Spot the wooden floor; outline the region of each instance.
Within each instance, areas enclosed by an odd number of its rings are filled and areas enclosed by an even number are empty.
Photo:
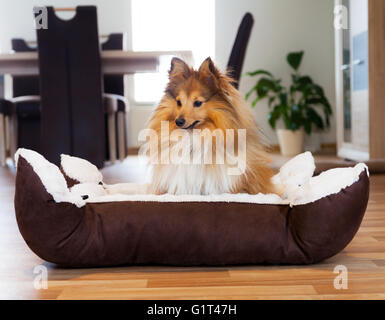
[[[385,175],[372,175],[370,199],[364,222],[355,238],[343,252],[317,265],[305,266],[246,266],[211,268],[141,267],[130,267],[87,269],[62,269],[43,261],[30,251],[20,235],[16,224],[13,205],[15,172],[8,168],[0,168],[0,299],[385,299]],[[105,181],[110,182],[137,180],[143,177],[141,170],[137,170],[135,158],[131,158],[124,163],[104,169]],[[336,290],[333,285],[336,276],[333,272],[336,265],[345,265],[348,270],[348,290]],[[42,265],[48,268],[48,289],[34,289],[35,268]]]

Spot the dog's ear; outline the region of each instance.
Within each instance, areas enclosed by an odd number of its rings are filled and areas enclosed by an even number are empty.
[[[169,76],[170,80],[171,80],[176,77],[181,77],[186,78],[190,75],[191,71],[191,70],[187,64],[182,60],[178,58],[174,57],[171,61],[171,64],[169,72]]]
[[[210,57],[209,57],[204,60],[199,68],[199,73],[212,73],[214,76],[219,77],[220,73],[219,71],[214,64]]]
[[[212,86],[217,86],[217,84],[220,78],[220,72],[216,67],[210,57],[209,57],[204,60],[199,68],[199,78],[207,83]]]

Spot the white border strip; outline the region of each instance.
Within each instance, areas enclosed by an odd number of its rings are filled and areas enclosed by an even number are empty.
[[[366,165],[361,163],[352,168],[338,168],[329,170],[322,173],[318,176],[312,178],[311,182],[306,189],[300,190],[302,193],[300,199],[290,201],[281,199],[278,195],[272,194],[259,194],[255,195],[245,194],[196,195],[174,195],[168,194],[158,195],[148,194],[128,195],[122,194],[106,195],[84,201],[79,195],[71,194],[68,188],[64,177],[57,166],[51,163],[38,153],[31,150],[20,148],[15,155],[16,166],[20,155],[26,159],[36,173],[40,178],[48,193],[52,195],[53,199],[57,202],[68,202],[80,207],[84,206],[87,202],[92,203],[132,201],[149,202],[229,202],[260,204],[287,205],[299,205],[313,202],[329,195],[338,193],[343,189],[358,181],[360,175],[364,170],[369,175],[368,169]],[[307,195],[304,198],[303,194]]]
[[[229,203],[232,202],[243,203],[266,204],[289,204],[288,200],[284,200],[275,194],[260,194],[252,195],[243,193],[239,194],[227,194],[211,195],[177,195],[167,194],[157,195],[149,194],[127,195],[121,194],[100,196],[87,202],[91,203],[110,202],[133,201],[148,202],[225,202]]]

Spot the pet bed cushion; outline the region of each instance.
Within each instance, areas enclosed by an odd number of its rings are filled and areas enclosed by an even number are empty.
[[[85,160],[67,156],[63,156],[61,170],[36,152],[20,148],[16,155],[17,167],[15,202],[16,217],[21,234],[30,248],[42,259],[62,266],[73,267],[87,267],[152,264],[161,264],[187,266],[199,265],[254,264],[307,264],[319,262],[340,252],[352,240],[360,225],[367,205],[369,193],[369,181],[366,167],[362,163],[353,168],[333,169],[311,178],[314,168],[309,164],[307,176],[300,176],[300,181],[294,188],[292,183],[286,200],[274,195],[248,195],[244,194],[200,196],[144,195],[109,194],[110,185],[102,185],[102,174]],[[292,163],[283,167],[275,179],[280,181],[292,175],[287,170],[291,169]],[[307,152],[297,159],[303,161],[311,158]]]

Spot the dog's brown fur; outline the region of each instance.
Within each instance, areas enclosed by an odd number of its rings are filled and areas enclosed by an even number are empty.
[[[235,142],[237,129],[246,129],[247,156],[245,173],[234,180],[230,192],[235,193],[245,192],[250,194],[265,193],[275,193],[276,191],[271,181],[274,172],[268,167],[269,159],[260,138],[260,133],[250,108],[233,85],[233,80],[218,70],[214,65],[211,59],[207,58],[197,71],[178,58],[173,58],[169,75],[169,82],[162,100],[149,121],[149,128],[160,132],[161,121],[169,121],[170,131],[177,128],[175,120],[179,118],[184,118],[186,122],[182,129],[187,128],[193,124],[193,128],[202,129],[208,128],[212,131],[216,129],[235,129]],[[155,165],[153,179],[157,179],[161,173]],[[194,107],[194,101],[202,101],[202,106]],[[166,190],[153,190],[158,193],[167,192]]]

